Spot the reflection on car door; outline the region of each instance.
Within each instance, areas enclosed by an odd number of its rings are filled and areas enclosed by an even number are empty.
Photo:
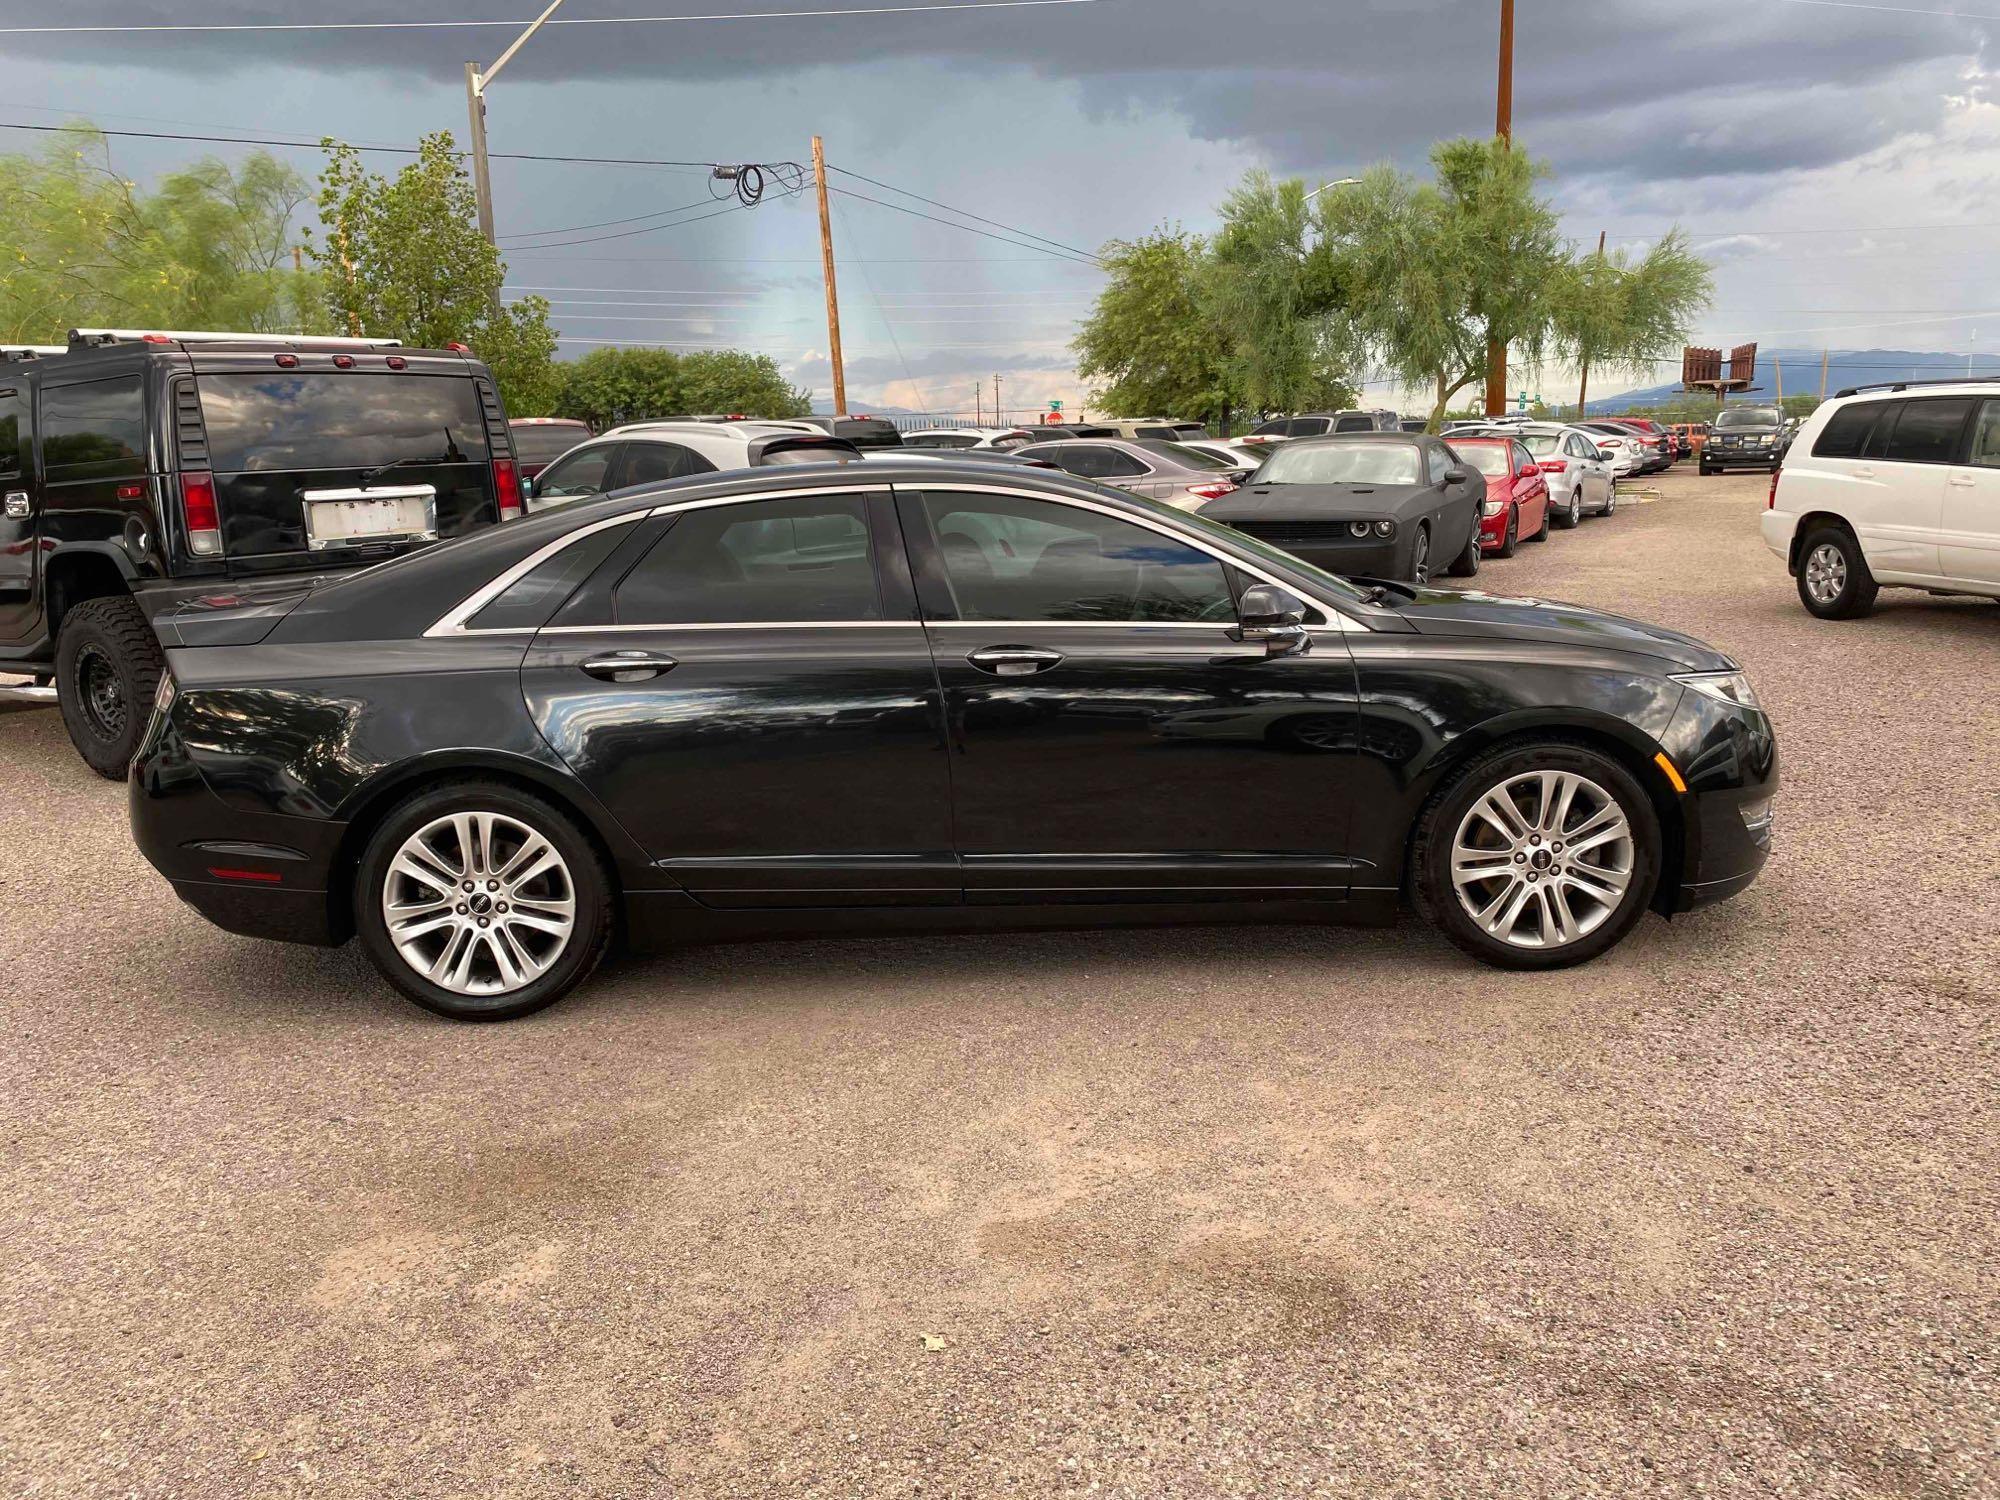
[[[1952,468],[1944,494],[1940,536],[1940,568],[1946,579],[1989,586],[2000,585],[2000,400],[1985,400],[1974,424],[1966,461]]]
[[[948,772],[939,689],[886,492],[851,489],[695,504],[646,521],[538,633],[522,667],[528,705],[544,737],[671,882],[712,907],[955,904],[961,897],[949,826]]]
[[[31,634],[40,614],[34,585],[38,564],[37,520],[34,499],[36,491],[29,394],[24,384],[0,388],[0,642],[16,642]]]
[[[1263,646],[1234,640],[1236,570],[1172,532],[1084,502],[966,490],[898,491],[898,512],[910,546],[951,727],[954,824],[969,902],[1336,898],[1368,877],[1347,856],[1358,720],[1352,661],[1338,630],[1316,631],[1310,654],[1271,657]]]

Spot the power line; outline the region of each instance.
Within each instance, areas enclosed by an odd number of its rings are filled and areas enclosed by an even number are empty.
[[[829,191],[846,198],[854,199],[1012,245],[1018,248],[1037,249],[1041,247],[1022,241],[1013,239],[965,224],[942,218],[864,195],[849,189],[829,187]],[[1093,258],[1088,259],[1051,249],[1042,252],[1052,258],[1093,266],[1101,270],[1101,264]]]
[[[829,163],[830,170],[963,217],[972,219],[1030,240],[1035,240],[1096,262],[1100,259],[1095,253],[964,210]]]
[[[702,214],[665,224],[658,224],[611,234],[564,240],[545,241],[535,245],[514,247],[508,249],[534,250],[581,244],[589,244],[621,239],[689,225],[733,212],[745,210],[751,205],[731,201],[727,206],[710,213]]]
[[[268,33],[350,31],[449,30],[481,28],[520,28],[519,18],[493,19],[278,23],[175,23],[0,27],[0,35],[141,34],[174,33]],[[1102,0],[965,0],[961,3],[947,3],[687,15],[554,18],[541,23],[546,26],[591,26],[874,16],[1092,4]]]
[[[533,239],[549,235],[573,233],[588,230],[644,222],[705,207],[719,201],[712,196],[688,204],[647,214],[600,222],[557,227],[532,231],[522,231],[499,237],[503,241]]]
[[[1862,0],[1782,0],[1782,3],[1806,4],[1821,7],[1910,15],[1930,16],[1939,18],[2000,21],[1999,14],[1946,10],[1922,9],[1876,3],[1866,3]]]
[[[266,146],[317,151],[324,148],[322,142],[254,137],[118,130],[64,125],[49,125],[0,121],[0,128],[42,133],[87,133],[110,137]],[[496,152],[489,155],[495,159],[573,164],[712,169],[721,163],[659,159],[641,159]],[[419,156],[420,148],[350,145],[354,151]],[[450,154],[462,157],[470,153],[455,151]]]

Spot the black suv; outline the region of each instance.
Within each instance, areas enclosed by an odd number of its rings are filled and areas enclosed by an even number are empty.
[[[368,565],[434,540],[474,531],[519,514],[519,482],[508,424],[491,373],[466,350],[407,350],[389,342],[241,334],[75,330],[66,349],[0,350],[0,669],[53,683],[66,726],[83,759],[105,777],[122,777],[142,733],[163,663],[150,619],[193,596],[255,593],[268,582]]]
[[[1773,470],[1778,467],[1790,442],[1782,412],[1777,406],[1747,405],[1725,406],[1711,425],[1710,433],[1700,453],[1699,472],[1706,476],[1729,468],[1746,467]]]

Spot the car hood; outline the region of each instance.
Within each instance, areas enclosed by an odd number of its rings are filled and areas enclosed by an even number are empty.
[[[1566,602],[1489,594],[1477,591],[1416,590],[1414,599],[1408,586],[1391,584],[1391,608],[1417,632],[1425,635],[1493,638],[1636,652],[1659,658],[1684,671],[1735,671],[1737,663],[1699,639],[1672,629]]]
[[[1299,484],[1263,485],[1253,484],[1210,502],[1201,509],[1204,518],[1225,522],[1316,519],[1321,517],[1394,516],[1408,501],[1428,491],[1424,485]]]

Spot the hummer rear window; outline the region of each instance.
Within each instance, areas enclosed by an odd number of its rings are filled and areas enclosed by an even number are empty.
[[[485,424],[472,380],[458,376],[303,372],[272,371],[197,376],[213,467],[219,473],[370,468],[402,460],[417,463],[487,463],[489,453]]]

